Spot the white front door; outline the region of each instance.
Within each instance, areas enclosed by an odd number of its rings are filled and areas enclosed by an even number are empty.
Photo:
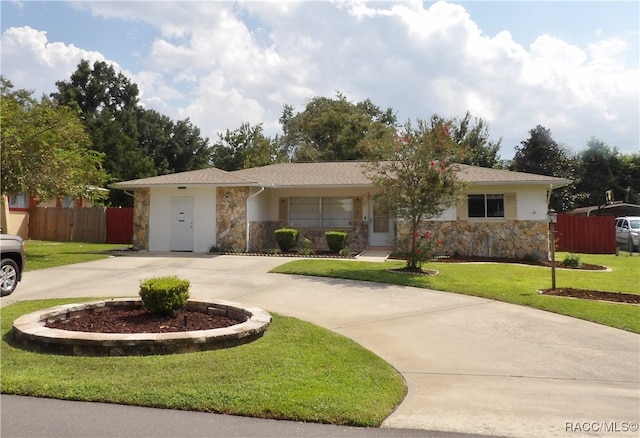
[[[181,197],[171,197],[171,226],[170,251],[193,251],[193,197],[181,196]]]
[[[394,232],[392,219],[389,217],[388,212],[376,205],[375,201],[371,200],[369,203],[369,246],[393,246],[393,236]]]

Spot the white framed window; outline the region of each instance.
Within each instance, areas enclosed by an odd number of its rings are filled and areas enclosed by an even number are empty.
[[[73,197],[69,196],[65,196],[65,197],[60,198],[60,207],[63,208],[75,208],[77,205],[77,199]]]
[[[352,225],[353,211],[353,199],[345,197],[292,197],[289,201],[289,222],[292,227],[348,227]]]
[[[468,218],[505,218],[504,198],[504,194],[470,194],[468,197]]]
[[[290,225],[300,227],[315,227],[320,226],[320,198],[314,197],[292,197],[290,200]]]
[[[19,193],[13,193],[9,195],[9,209],[27,209],[29,206],[29,196],[24,191]]]
[[[322,213],[321,218],[321,225],[325,227],[347,227],[352,225],[353,213],[353,198],[321,198],[321,209]]]

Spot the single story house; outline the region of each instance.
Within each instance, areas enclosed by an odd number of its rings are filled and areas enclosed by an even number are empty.
[[[134,249],[153,251],[189,251],[205,253],[214,247],[238,252],[275,249],[274,231],[283,226],[298,229],[302,237],[310,239],[315,249],[326,249],[324,234],[328,229],[348,232],[349,247],[353,250],[391,246],[396,239],[406,234],[406,227],[376,207],[372,194],[374,188],[361,162],[343,162],[283,163],[229,172],[214,168],[172,174],[116,183],[111,187],[125,190],[134,197]],[[443,241],[439,253],[488,256],[520,257],[530,253],[545,258],[548,253],[548,225],[546,220],[549,191],[568,184],[570,180],[532,174],[461,165],[457,176],[468,183],[464,200],[423,226]]]

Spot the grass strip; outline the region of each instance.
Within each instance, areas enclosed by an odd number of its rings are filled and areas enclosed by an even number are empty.
[[[389,272],[389,268],[399,268],[405,265],[402,261],[391,261],[380,263],[340,260],[305,259],[293,261],[275,268],[270,272],[339,278],[418,287],[481,297],[530,307],[578,318],[640,334],[640,306],[627,304],[600,302],[544,295],[540,294],[539,290],[551,287],[551,269],[543,267],[501,263],[488,264],[428,263],[425,268],[438,270],[439,274],[435,276],[419,276]],[[640,257],[622,254],[618,256],[581,255],[581,260],[586,263],[603,265],[610,268],[611,272],[556,269],[557,287],[568,287],[640,294]],[[560,253],[557,260],[562,260],[564,254]]]
[[[116,403],[130,405],[231,414],[236,415],[359,426],[378,427],[404,397],[406,388],[402,376],[382,359],[345,337],[298,319],[273,314],[273,323],[262,338],[249,344],[229,349],[178,355],[131,357],[80,357],[39,354],[22,350],[12,345],[10,331],[13,320],[23,314],[55,305],[82,301],[78,298],[20,302],[0,309],[2,337],[0,363],[2,371],[1,393],[72,400]]]
[[[120,249],[125,249],[129,246],[125,244],[102,244],[75,242],[62,242],[31,240],[26,240],[26,246],[27,266],[26,271],[31,271],[72,264],[104,259],[112,256],[104,251]]]

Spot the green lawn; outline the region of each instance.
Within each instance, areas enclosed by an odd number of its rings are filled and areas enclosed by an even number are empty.
[[[103,251],[118,249],[125,249],[129,246],[125,244],[101,244],[70,242],[60,242],[31,240],[27,240],[26,245],[27,267],[26,271],[30,271],[77,263],[103,259],[110,256]]]
[[[271,326],[261,339],[239,347],[198,353],[161,356],[131,357],[76,357],[34,353],[15,348],[11,343],[10,329],[14,318],[41,308],[77,301],[77,299],[20,302],[0,309],[2,340],[0,347],[1,393],[85,401],[105,402],[144,406],[326,423],[376,427],[388,416],[403,398],[406,390],[403,378],[396,370],[377,356],[347,338],[303,321],[274,314]]]
[[[307,259],[293,261],[276,268],[271,272],[342,278],[420,287],[477,296],[532,307],[587,320],[633,332],[640,333],[640,306],[592,301],[541,295],[537,290],[551,288],[551,268],[511,264],[483,264],[429,263],[423,267],[438,270],[438,275],[429,277],[392,273],[387,269],[405,266],[403,261],[392,261],[375,263],[341,260],[312,260]],[[611,267],[611,272],[557,269],[556,274],[557,287],[569,287],[640,294],[640,258],[636,255],[631,258],[627,252],[619,255],[580,255],[581,262]],[[565,253],[558,253],[557,260],[563,260]]]

